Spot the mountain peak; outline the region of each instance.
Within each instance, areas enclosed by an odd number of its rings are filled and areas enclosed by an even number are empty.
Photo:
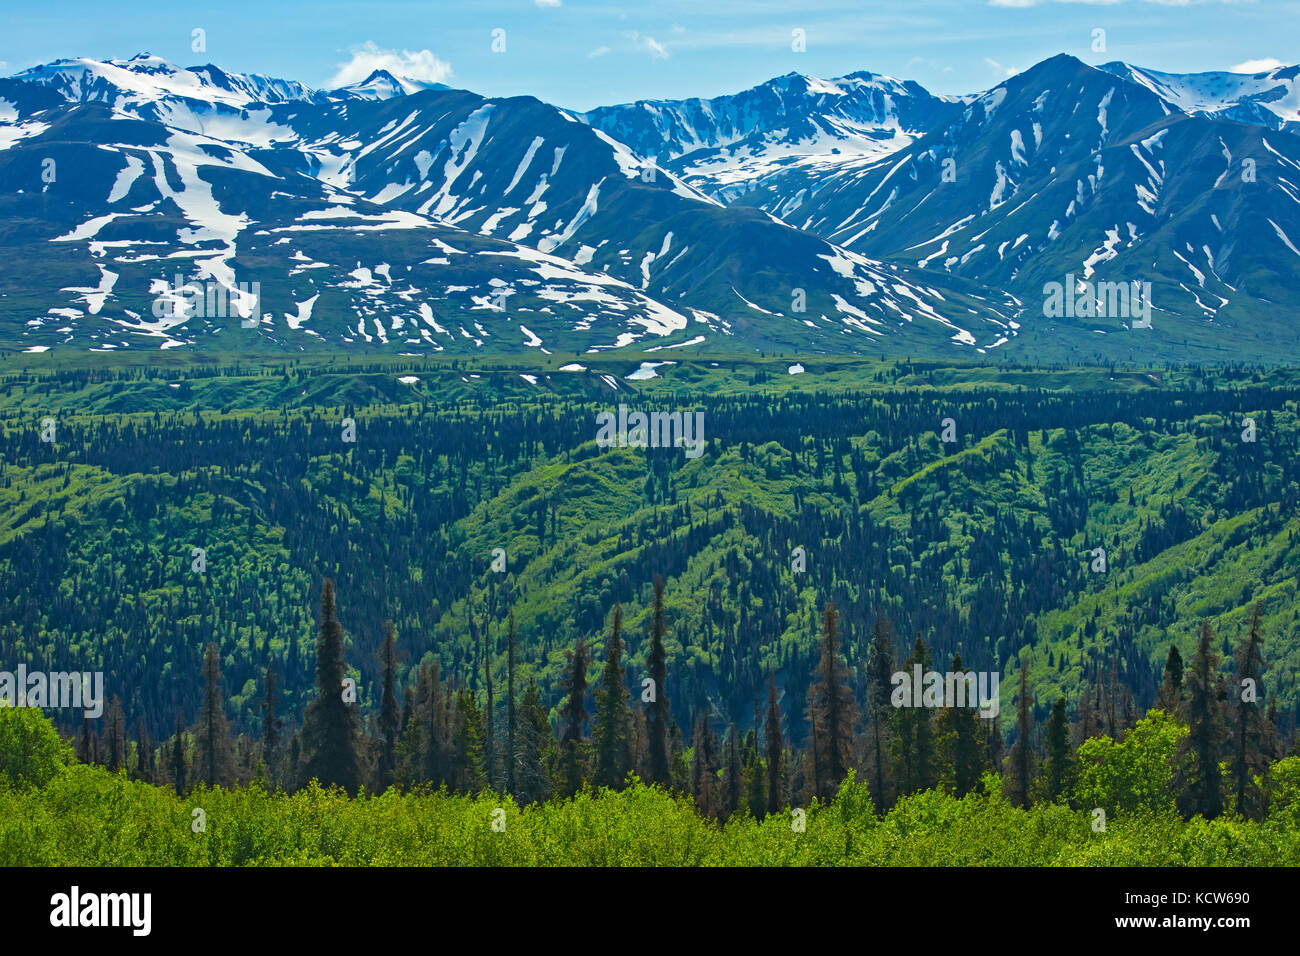
[[[1036,76],[1046,73],[1066,71],[1074,73],[1099,69],[1085,62],[1072,54],[1062,52],[1047,58],[1031,66],[1020,73],[1007,79],[1013,80],[1020,76]]]
[[[135,54],[126,61],[118,60],[109,60],[104,62],[137,72],[179,72],[179,67],[164,58],[145,51]],[[86,60],[82,62],[96,62],[90,60]]]
[[[1099,69],[1147,88],[1171,106],[1187,114],[1225,118],[1281,130],[1294,130],[1300,127],[1300,66],[1279,67],[1265,72],[1249,74],[1220,71],[1174,74],[1136,66],[1118,60],[1102,65]]]
[[[15,75],[15,79],[53,90],[71,102],[105,102],[127,111],[138,108],[152,117],[158,101],[173,98],[241,110],[254,103],[276,103],[316,99],[319,94],[300,83],[253,74],[229,73],[212,64],[185,68],[144,50],[127,59],[98,60],[85,57],[58,60],[30,68]]]
[[[332,96],[378,100],[388,99],[403,95],[406,91],[402,83],[385,69],[375,69],[362,81],[341,87],[331,92]]]
[[[346,97],[377,100],[389,99],[427,90],[443,90],[449,88],[444,84],[425,81],[405,76],[397,76],[387,70],[380,68],[374,70],[362,81],[338,88],[329,94],[333,97]]]

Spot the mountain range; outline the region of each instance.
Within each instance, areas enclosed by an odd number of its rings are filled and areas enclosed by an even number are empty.
[[[623,347],[646,351],[696,346],[722,353],[866,354],[1090,361],[1294,361],[1300,354],[1294,275],[1300,254],[1300,105],[1295,66],[1259,74],[1166,74],[1114,62],[1097,68],[1061,54],[979,94],[939,97],[913,82],[862,72],[827,81],[791,73],[735,95],[680,101],[644,101],[576,113],[527,96],[489,97],[380,72],[335,91],[206,65],[184,69],[145,53],[126,60],[61,59],[0,80],[0,349],[24,351],[154,349],[286,350],[382,349],[415,354],[587,353]],[[1146,311],[1060,314],[1046,305],[1053,282],[1078,296],[1115,283],[1146,288]]]

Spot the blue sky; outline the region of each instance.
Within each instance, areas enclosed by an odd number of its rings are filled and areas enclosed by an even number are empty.
[[[491,95],[529,94],[575,109],[642,98],[675,98],[732,92],[791,71],[827,77],[865,69],[919,82],[937,93],[980,91],[1050,55],[1066,51],[1094,64],[1116,59],[1171,72],[1219,70],[1274,61],[1300,61],[1300,2],[1281,0],[650,0],[634,3],[599,0],[419,0],[415,2],[310,0],[229,0],[219,3],[60,0],[59,4],[5,0],[0,58],[5,75],[61,56],[126,57],[145,50],[186,66],[210,61],[226,69],[288,77],[319,87],[350,81],[377,65]],[[193,29],[205,30],[206,53],[191,51]],[[492,51],[494,29],[504,30],[504,52]],[[1095,30],[1105,30],[1105,52],[1093,52]],[[795,30],[803,31],[805,50],[794,51]]]

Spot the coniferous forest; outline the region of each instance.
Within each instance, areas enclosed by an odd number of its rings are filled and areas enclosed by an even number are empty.
[[[378,359],[348,367],[302,361],[11,366],[0,377],[0,670],[103,672],[102,715],[64,707],[0,708],[0,863],[13,865],[400,864],[1300,865],[1300,540],[1300,377],[1286,370],[996,367],[846,359],[789,375],[785,359],[679,361],[653,379],[628,379],[637,364],[608,360],[606,376],[553,372],[531,381],[506,365]],[[618,408],[704,414],[703,450],[598,446],[597,415]],[[922,673],[993,690],[980,708],[920,696]]]

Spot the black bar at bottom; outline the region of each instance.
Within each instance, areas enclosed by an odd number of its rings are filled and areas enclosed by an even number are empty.
[[[0,912],[10,942],[31,935],[114,939],[130,945],[155,941],[193,942],[197,936],[244,943],[373,944],[395,925],[426,925],[431,945],[453,921],[473,940],[512,942],[576,932],[585,940],[605,924],[636,938],[658,921],[665,928],[704,918],[718,932],[774,943],[777,936],[804,933],[824,919],[865,942],[880,933],[965,922],[1002,933],[1018,925],[1048,926],[1063,939],[1129,938],[1181,940],[1193,935],[1229,945],[1242,934],[1262,929],[1273,934],[1295,930],[1297,874],[1290,869],[1036,869],[1018,868],[848,869],[622,870],[592,879],[592,873],[519,869],[252,868],[248,869],[7,868]],[[661,944],[681,938],[678,933],[656,934]],[[119,924],[88,927],[83,922]]]

